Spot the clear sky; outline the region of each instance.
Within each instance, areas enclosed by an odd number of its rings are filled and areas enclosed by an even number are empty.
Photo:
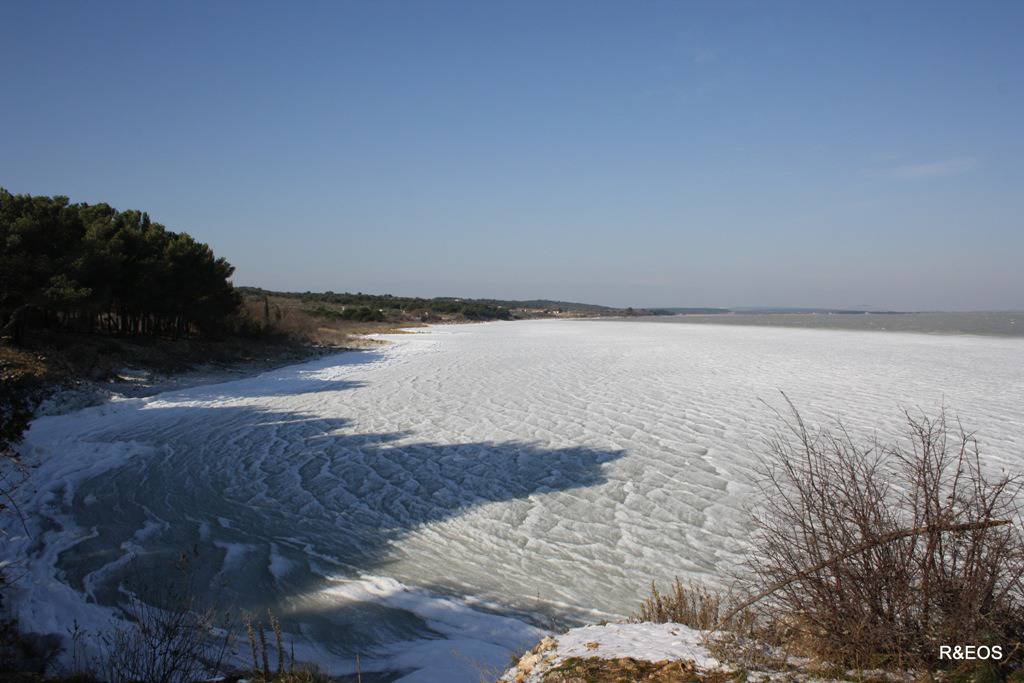
[[[236,282],[276,289],[561,299],[634,306],[741,305],[860,306],[908,309],[1024,309],[1024,2],[495,2],[61,3],[0,0],[0,187],[148,210],[154,219],[206,241],[237,266]]]

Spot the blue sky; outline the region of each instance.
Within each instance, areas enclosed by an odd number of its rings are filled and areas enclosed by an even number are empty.
[[[860,306],[912,309],[1024,309],[1024,2],[605,2],[59,3],[1,2],[0,187],[148,210],[158,221],[208,242],[237,266],[236,282],[278,289],[563,299],[633,306],[739,305]]]

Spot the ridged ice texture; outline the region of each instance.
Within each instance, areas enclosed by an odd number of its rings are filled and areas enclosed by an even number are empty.
[[[274,608],[298,640],[297,651],[346,672],[359,652],[364,670],[402,669],[414,680],[477,680],[470,659],[504,668],[509,650],[534,641],[540,632],[515,616],[529,612],[536,625],[625,616],[635,608],[653,578],[663,582],[678,574],[718,580],[744,556],[752,473],[785,392],[812,422],[841,416],[856,433],[893,436],[904,407],[932,412],[945,403],[980,439],[989,468],[1024,469],[1024,340],[980,337],[599,321],[534,321],[437,327],[388,338],[394,343],[377,351],[344,354],[238,381],[110,404],[35,422],[24,450],[42,464],[34,474],[35,491],[22,502],[29,513],[42,513],[33,542],[13,530],[13,549],[32,553],[32,579],[24,590],[21,615],[40,630],[63,630],[72,616],[88,623],[121,598],[118,586],[145,592],[181,551],[197,547],[199,584],[216,600],[253,609]]]

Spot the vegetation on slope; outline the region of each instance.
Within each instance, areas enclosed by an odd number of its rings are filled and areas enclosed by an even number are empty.
[[[0,188],[0,325],[8,337],[19,343],[28,327],[170,337],[189,336],[193,331],[214,332],[222,330],[241,303],[229,280],[234,268],[224,259],[216,257],[208,245],[198,242],[187,234],[169,231],[141,211],[118,211],[106,204],[71,204],[66,197],[37,197],[12,194]]]
[[[471,299],[451,297],[424,298],[395,296],[390,294],[381,294],[321,292],[276,292],[250,287],[241,287],[237,290],[249,301],[268,299],[300,304],[309,313],[323,317],[339,317],[358,320],[430,321],[456,321],[505,320],[538,317],[586,317],[640,315],[650,313],[642,309],[620,309],[596,305],[548,300],[528,300],[524,301],[489,299]]]
[[[31,418],[31,408],[49,388],[65,380],[108,378],[127,365],[165,371],[184,369],[192,359],[231,359],[256,355],[254,345],[241,339],[249,327],[239,314],[241,299],[230,282],[233,266],[189,235],[168,230],[141,211],[119,211],[106,204],[71,204],[66,197],[14,195],[0,188],[0,396],[0,453],[7,454]]]

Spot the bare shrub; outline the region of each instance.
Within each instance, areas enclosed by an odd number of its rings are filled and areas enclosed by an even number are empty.
[[[127,626],[116,628],[99,636],[103,653],[100,666],[104,679],[114,683],[144,680],[164,683],[195,681],[220,672],[230,638],[218,629],[216,615],[210,611],[194,612],[189,604],[181,604],[168,610],[155,607],[133,598],[127,612],[131,621]]]
[[[97,634],[94,642],[100,648],[96,667],[104,679],[112,683],[143,681],[158,683],[174,683],[201,680],[221,673],[225,662],[231,653],[231,625],[229,616],[210,609],[201,609],[196,601],[189,554],[182,554],[176,566],[179,575],[172,578],[156,596],[158,605],[145,602],[132,593],[123,609],[127,622],[108,631]]]
[[[785,631],[787,642],[822,662],[861,669],[879,667],[942,669],[952,663],[938,658],[940,644],[1001,645],[1008,656],[1002,666],[1017,666],[1022,656],[1019,644],[1024,633],[1024,545],[1020,524],[1022,476],[1007,474],[992,477],[982,468],[977,440],[943,412],[933,419],[906,414],[906,439],[894,444],[857,443],[840,422],[834,429],[809,430],[791,403],[783,427],[769,439],[754,541],[757,552],[752,568],[759,582],[762,614]]]
[[[279,310],[279,314],[267,323],[268,328],[276,333],[282,334],[291,339],[300,341],[311,340],[316,338],[320,323],[317,319],[298,307],[286,307]]]

